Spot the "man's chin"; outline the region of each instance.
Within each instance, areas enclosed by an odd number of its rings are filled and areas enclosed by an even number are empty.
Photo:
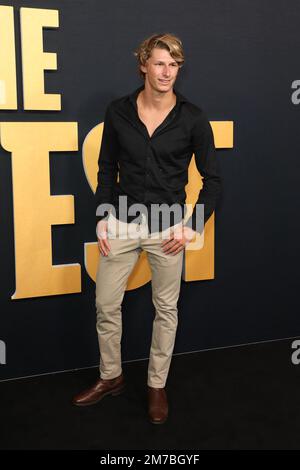
[[[158,81],[159,86],[162,87],[167,88],[171,86],[172,84],[172,82],[171,81],[166,83],[165,83]]]
[[[167,85],[162,84],[158,82],[158,86],[156,87],[160,90],[159,91],[163,92],[167,92],[171,90],[173,86],[173,83],[171,82]]]

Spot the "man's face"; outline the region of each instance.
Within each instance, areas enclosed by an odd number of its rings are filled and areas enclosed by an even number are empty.
[[[158,91],[165,92],[169,91],[173,86],[176,80],[177,75],[179,70],[179,67],[177,63],[172,57],[168,51],[164,49],[154,48],[152,51],[151,55],[144,66],[141,65],[141,69],[145,74],[145,79],[152,88]]]

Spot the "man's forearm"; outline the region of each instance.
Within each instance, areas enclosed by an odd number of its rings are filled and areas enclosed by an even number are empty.
[[[110,104],[106,110],[105,115],[103,133],[98,162],[97,187],[95,194],[96,216],[96,224],[100,220],[108,217],[109,208],[113,202],[113,193],[115,185],[117,181],[118,173],[118,156],[119,148],[117,135],[112,122],[110,107]]]

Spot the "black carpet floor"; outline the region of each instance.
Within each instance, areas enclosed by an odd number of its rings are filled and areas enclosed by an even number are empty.
[[[98,377],[98,368],[48,375],[4,382],[0,382],[0,404],[1,424],[0,449],[63,449],[110,450],[125,449],[130,450],[189,449],[193,450],[242,449],[300,449],[300,365],[293,365],[291,359],[292,351],[291,346],[292,340],[279,341],[179,355],[173,357],[166,389],[169,397],[170,414],[167,422],[161,426],[148,423],[146,398],[147,360],[122,364],[127,384],[125,392],[117,397],[107,396],[99,403],[91,407],[79,408],[71,404],[72,396],[93,383]]]

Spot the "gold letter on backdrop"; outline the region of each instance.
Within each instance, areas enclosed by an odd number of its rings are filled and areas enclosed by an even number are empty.
[[[52,265],[52,250],[51,225],[68,224],[74,224],[74,195],[50,195],[50,186],[49,151],[78,151],[78,138],[77,123],[73,122],[5,122],[0,124],[1,144],[4,149],[12,153],[12,171],[14,215],[15,261],[16,290],[11,299],[56,295],[81,292],[81,269],[80,264]]]
[[[24,106],[25,110],[61,110],[61,99],[60,94],[46,94],[44,91],[44,70],[57,70],[57,58],[56,53],[43,52],[43,27],[57,28],[59,25],[58,14],[58,10],[53,10],[30,8],[20,8],[22,53],[23,86]]]
[[[185,250],[185,255],[182,278],[186,281],[212,279],[214,276],[214,213],[207,222],[205,226],[205,240],[202,249],[189,250]],[[103,128],[103,122],[92,129],[85,139],[83,146],[83,163],[86,176],[92,191],[95,192],[97,184],[98,159],[102,136]],[[131,290],[143,285],[151,280],[151,272],[145,252],[142,252],[129,278],[127,286],[127,290]],[[211,123],[214,135],[215,148],[233,148],[233,121],[217,121]],[[202,186],[201,176],[198,172],[193,155],[189,168],[189,182],[186,186],[186,204],[191,204],[194,206],[198,197],[199,190]],[[90,276],[95,282],[98,262],[101,262],[101,256],[96,242],[85,243],[85,268]],[[197,237],[200,238],[204,235],[198,234]]]
[[[13,12],[13,7],[7,6],[0,6],[0,109],[17,109],[16,73],[15,48],[14,17]]]
[[[183,269],[183,279],[186,281],[205,280],[214,278],[214,221],[214,212],[205,225],[204,235],[205,241],[201,250],[185,250],[185,255]],[[214,141],[216,149],[221,148],[233,148],[233,121],[211,121],[211,124],[214,136]],[[198,197],[199,188],[202,188],[202,180],[195,163],[195,159],[193,155],[189,168],[189,181],[185,188],[187,196],[186,203],[194,205]]]

